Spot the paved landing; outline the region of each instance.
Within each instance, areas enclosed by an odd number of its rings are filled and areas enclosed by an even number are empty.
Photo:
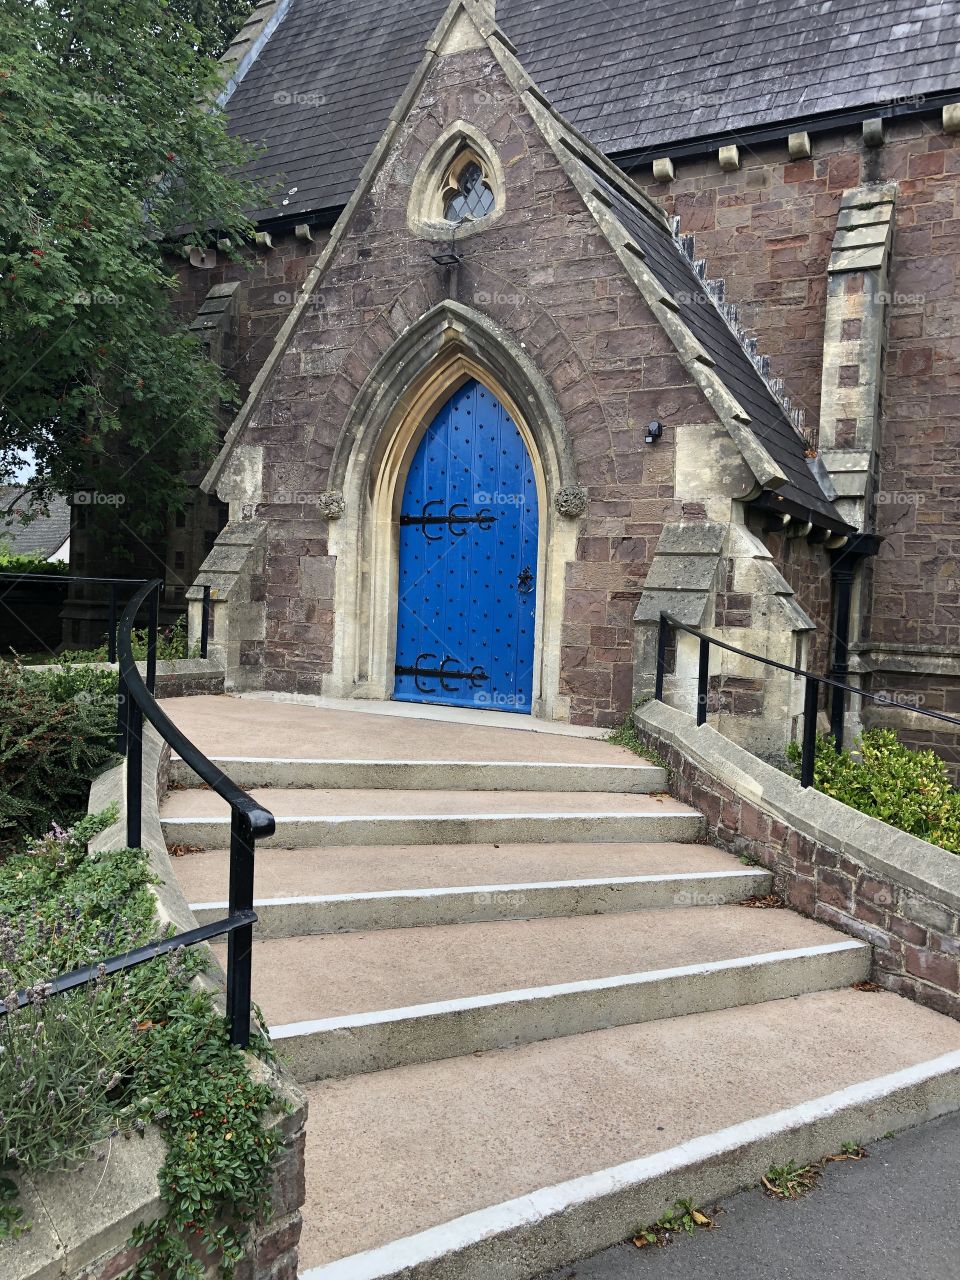
[[[868,1160],[829,1164],[816,1191],[801,1200],[788,1203],[774,1201],[754,1189],[723,1200],[716,1230],[677,1239],[669,1247],[639,1250],[627,1243],[604,1251],[588,1259],[542,1276],[541,1280],[687,1280],[694,1276],[717,1280],[808,1280],[812,1277],[835,1277],[844,1280],[893,1280],[894,1276],[922,1280],[956,1280],[960,1272],[960,1231],[956,1211],[956,1190],[960,1183],[960,1116],[948,1116],[871,1146]]]
[[[208,695],[164,700],[160,705],[206,755],[309,759],[495,761],[637,764],[637,756],[623,748],[571,731],[571,727],[492,712],[472,714],[470,723],[420,717],[404,704],[393,704],[411,714],[380,714],[368,711],[360,704],[350,710],[227,696]]]

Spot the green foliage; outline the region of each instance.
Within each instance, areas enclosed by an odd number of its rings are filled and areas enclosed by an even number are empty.
[[[53,577],[69,575],[69,564],[64,561],[52,561],[26,554],[16,555],[5,551],[2,544],[2,533],[0,533],[0,572],[7,573],[41,574]]]
[[[201,53],[217,57],[224,51],[233,37],[240,29],[254,7],[254,0],[173,0],[172,6],[196,32]]]
[[[115,672],[68,666],[60,670],[33,674],[17,662],[0,663],[0,859],[15,851],[25,839],[49,829],[59,820],[69,822],[85,810],[90,781],[115,758],[117,679]]]
[[[228,1276],[243,1252],[250,1223],[265,1211],[270,1162],[279,1139],[263,1122],[275,1099],[268,1085],[251,1080],[244,1052],[233,1047],[206,991],[192,988],[189,981],[202,961],[199,953],[174,953],[66,995],[52,996],[42,979],[140,944],[159,936],[146,854],[141,850],[86,851],[89,838],[113,819],[109,813],[87,818],[70,831],[55,830],[0,866],[0,995],[12,1011],[16,988],[31,989],[31,1003],[0,1018],[0,1238],[27,1229],[9,1172],[64,1169],[87,1157],[92,1145],[104,1137],[142,1133],[151,1122],[162,1128],[169,1150],[159,1181],[167,1209],[166,1217],[138,1230],[134,1240],[146,1250],[136,1272],[138,1280],[200,1280],[204,1259],[214,1252],[223,1254],[222,1272]]]
[[[689,1199],[678,1199],[672,1208],[666,1212],[654,1223],[640,1229],[633,1242],[638,1248],[653,1245],[662,1246],[671,1242],[674,1236],[680,1233],[693,1234],[700,1228],[711,1229],[714,1225],[713,1220],[701,1210],[695,1208]]]
[[[960,792],[952,785],[944,761],[931,750],[913,750],[901,744],[892,730],[870,729],[858,740],[855,751],[838,750],[830,736],[818,736],[815,759],[814,784],[817,789],[865,813],[955,853],[960,853]],[[794,742],[788,749],[788,760],[799,775],[800,747]]]
[[[647,746],[642,742],[637,732],[632,712],[606,736],[606,740],[612,744],[621,746],[644,758],[648,762],[662,768],[668,768],[658,753]]]
[[[227,134],[223,114],[210,103],[219,82],[216,63],[202,52],[208,41],[187,19],[222,12],[230,27],[244,5],[233,0],[198,0],[178,5],[159,0],[84,0],[55,6],[9,0],[0,9],[0,410],[0,481],[11,476],[27,450],[37,459],[36,495],[96,491],[98,520],[120,544],[127,529],[146,539],[184,495],[183,476],[217,445],[217,407],[233,393],[171,308],[174,278],[163,258],[163,246],[206,245],[225,238],[238,245],[252,229],[242,210],[257,206],[258,192],[237,175],[250,150]]]
[[[783,1166],[772,1165],[761,1179],[764,1188],[771,1197],[782,1199],[795,1199],[808,1193],[816,1184],[820,1172],[809,1165],[799,1166],[794,1159],[790,1159]]]
[[[184,659],[191,656],[199,656],[199,645],[190,652],[187,639],[187,619],[184,615],[171,626],[159,629],[157,639],[157,660],[163,661]],[[108,662],[109,652],[106,638],[95,650],[69,650],[45,661],[56,663]],[[134,658],[140,662],[147,658],[147,628],[132,630],[132,647]]]

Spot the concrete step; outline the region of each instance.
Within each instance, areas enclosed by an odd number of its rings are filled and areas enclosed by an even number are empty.
[[[307,1192],[300,1252],[302,1280],[527,1280],[626,1237],[667,1210],[680,1195],[702,1205],[757,1181],[772,1163],[815,1161],[847,1142],[867,1142],[960,1107],[960,1025],[895,996],[844,990],[594,1032],[473,1056],[308,1085]]]
[[[744,865],[726,853],[700,844],[626,844],[469,846],[373,847],[266,851],[258,860],[256,871],[257,936],[276,938],[315,934],[554,916],[572,916],[668,907],[720,905],[771,892],[771,873]],[[176,861],[177,878],[200,923],[222,917],[227,908],[228,854],[222,850],[186,855]]]
[[[373,704],[353,700],[345,706],[299,704],[282,695],[275,699],[251,696],[200,696],[164,700],[161,706],[206,755],[222,754],[226,742],[238,753],[279,758],[374,760],[521,761],[583,763],[636,763],[637,757],[627,749],[604,742],[604,731],[503,713],[401,703]]]
[[[276,814],[278,831],[260,848],[340,845],[599,842],[619,841],[696,840],[703,830],[702,815],[667,795],[619,795],[585,792],[569,796],[553,792],[523,791],[391,791],[347,788],[320,790],[255,788],[252,794]],[[184,844],[211,848],[224,847],[229,831],[229,812],[225,802],[208,789],[169,792],[160,811],[167,845]]]
[[[299,1080],[311,1080],[371,1071],[601,1028],[757,1002],[854,983],[869,975],[870,947],[790,912],[726,906],[658,909],[634,913],[398,929],[255,942],[253,958],[253,995],[270,1027],[271,1037]]]
[[[663,792],[667,781],[666,770],[636,758],[627,762],[588,763],[463,760],[343,760],[215,756],[214,763],[243,789],[265,788],[437,790],[454,791],[536,791],[632,793]],[[201,787],[198,776],[178,758],[171,762],[171,782],[177,787],[189,789]]]

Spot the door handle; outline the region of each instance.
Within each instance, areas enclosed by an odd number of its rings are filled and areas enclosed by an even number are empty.
[[[524,566],[519,575],[517,581],[517,587],[521,594],[528,594],[533,590],[534,582],[534,576],[529,566]]]

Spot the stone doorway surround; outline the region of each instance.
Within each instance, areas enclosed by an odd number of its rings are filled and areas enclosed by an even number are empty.
[[[566,565],[575,559],[577,535],[587,496],[576,484],[573,458],[564,422],[544,376],[525,352],[484,317],[461,304],[446,300],[406,330],[373,370],[356,397],[339,436],[330,471],[330,488],[343,494],[343,516],[329,525],[329,551],[336,559],[335,614],[332,670],[324,682],[327,695],[382,700],[391,698],[396,641],[398,578],[398,518],[406,475],[422,435],[440,407],[467,381],[474,378],[499,399],[518,427],[533,464],[540,512],[534,680],[532,714],[543,719],[569,719],[567,700],[560,695],[560,649]]]

